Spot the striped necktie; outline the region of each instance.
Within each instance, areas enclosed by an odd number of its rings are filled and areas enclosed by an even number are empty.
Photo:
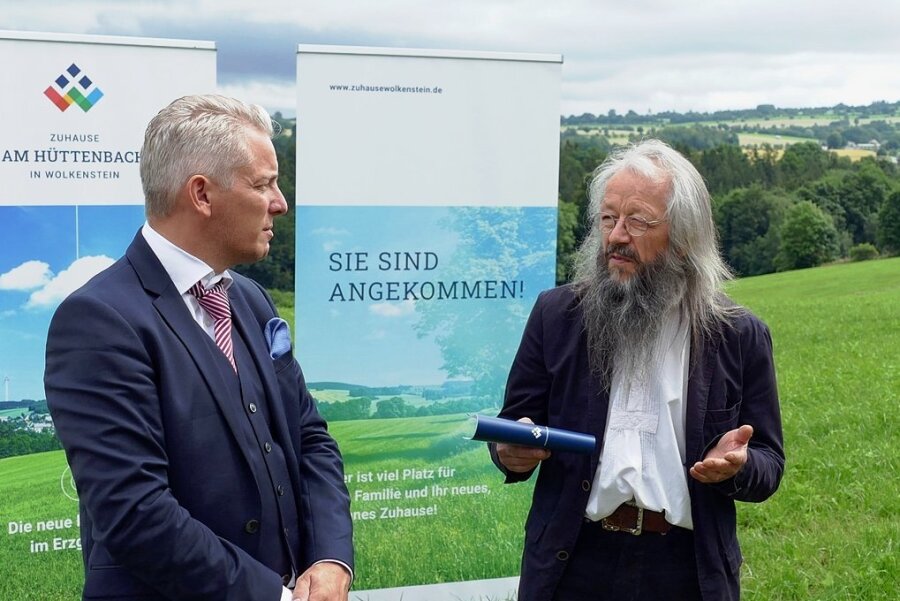
[[[234,358],[232,339],[232,320],[228,296],[223,282],[221,281],[209,289],[204,289],[201,282],[196,283],[188,292],[197,298],[200,305],[214,321],[214,338],[217,345],[229,361],[235,372],[237,372],[236,364]]]

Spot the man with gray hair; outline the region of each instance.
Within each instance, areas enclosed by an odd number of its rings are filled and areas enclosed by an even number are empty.
[[[277,317],[273,301],[258,284],[228,269],[266,257],[274,231],[274,219],[288,210],[279,186],[271,119],[262,107],[215,95],[178,98],[151,120],[145,135],[140,168],[148,218],[121,259],[66,299],[55,313],[49,330],[45,379],[47,401],[79,492],[85,583],[82,598],[111,600],[306,601],[346,601],[352,575],[352,529],[341,455],[315,405],[293,355],[287,323]]]
[[[735,501],[762,502],[777,490],[784,468],[782,430],[769,328],[747,310],[732,303],[720,289],[730,273],[719,256],[709,195],[700,174],[684,157],[660,141],[650,140],[614,152],[595,172],[590,191],[590,232],[579,250],[574,282],[539,295],[510,372],[502,417],[594,434],[599,442],[592,456],[492,443],[491,455],[509,483],[527,480],[540,463],[526,534],[518,601],[677,600],[738,600],[741,556],[736,534]]]

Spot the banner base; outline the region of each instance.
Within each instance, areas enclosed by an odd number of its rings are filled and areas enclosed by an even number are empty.
[[[516,601],[519,578],[515,577],[425,585],[363,591],[351,591],[349,597],[351,601],[397,601],[401,599],[405,601],[438,601],[443,599],[455,601]]]

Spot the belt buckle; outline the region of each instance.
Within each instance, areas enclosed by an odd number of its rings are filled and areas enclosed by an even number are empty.
[[[622,527],[609,523],[604,517],[601,521],[601,525],[605,530],[626,532],[635,536],[642,534],[642,526],[644,509],[638,506],[633,502],[626,502],[625,504],[635,507],[637,511],[636,523],[634,528]]]

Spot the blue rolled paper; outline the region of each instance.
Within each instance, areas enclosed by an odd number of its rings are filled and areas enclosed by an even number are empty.
[[[591,454],[596,446],[596,438],[592,435],[567,430],[480,415],[470,416],[475,422],[475,430],[470,439],[488,442],[495,442],[543,448],[553,451],[562,451],[586,454]]]

